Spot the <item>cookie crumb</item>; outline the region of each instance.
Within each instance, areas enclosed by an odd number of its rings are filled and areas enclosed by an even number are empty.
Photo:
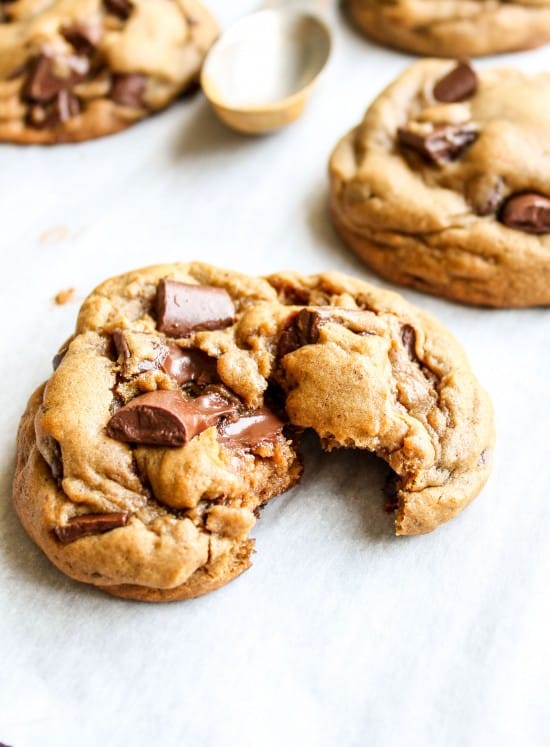
[[[55,226],[41,233],[38,240],[39,244],[44,245],[49,245],[59,243],[67,239],[69,235],[69,229],[65,226]]]
[[[64,305],[68,303],[72,302],[76,300],[75,296],[76,292],[75,288],[70,288],[63,290],[59,291],[54,297],[54,301],[56,305]]]

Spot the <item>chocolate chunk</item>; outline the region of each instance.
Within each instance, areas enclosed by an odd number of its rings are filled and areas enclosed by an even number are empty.
[[[226,424],[218,435],[218,439],[225,447],[241,449],[253,448],[264,442],[270,441],[274,442],[282,432],[284,424],[269,408],[262,407],[255,411],[242,417],[236,421]]]
[[[386,479],[383,489],[385,500],[384,510],[389,513],[391,513],[397,510],[399,503],[398,498],[398,494],[400,483],[400,477],[392,469]]]
[[[176,380],[179,386],[191,382],[195,382],[201,386],[214,383],[219,380],[217,373],[216,359],[210,357],[200,350],[194,349],[183,349],[173,343],[168,343],[167,347],[168,353],[161,365],[162,370]]]
[[[413,326],[407,324],[402,326],[401,332],[401,336],[403,344],[406,350],[409,357],[412,361],[416,361],[417,359],[415,348],[416,344],[416,332]]]
[[[41,437],[39,448],[41,456],[45,460],[49,467],[52,475],[55,480],[61,480],[63,477],[63,464],[61,446],[57,440],[50,436]]]
[[[398,129],[398,140],[401,145],[413,149],[425,158],[437,164],[443,164],[457,159],[477,137],[475,129],[470,125],[436,125],[431,132],[422,133],[415,131],[408,127]]]
[[[301,311],[291,316],[288,321],[279,339],[277,350],[277,357],[282,357],[305,345],[317,343],[319,336],[319,329],[330,320],[330,315],[322,312],[308,309],[302,309]]]
[[[435,84],[433,91],[434,96],[437,101],[445,103],[450,103],[462,101],[468,98],[476,92],[478,84],[478,77],[468,61],[459,61],[457,66]]]
[[[216,424],[223,416],[236,417],[237,407],[217,394],[208,394],[189,401],[185,400],[179,391],[166,391],[158,390],[137,397],[115,413],[107,425],[107,435],[121,441],[160,446],[180,446],[209,427]]]
[[[68,350],[72,337],[67,342],[63,344],[63,345],[55,355],[52,361],[52,365],[53,371],[56,371],[62,361]]]
[[[114,75],[111,88],[110,95],[111,100],[118,104],[135,108],[144,108],[145,104],[143,99],[143,95],[145,91],[146,80],[145,76],[135,73],[123,74]]]
[[[127,20],[129,17],[133,9],[133,4],[127,0],[104,0],[104,4],[108,12],[112,13],[122,20]]]
[[[102,31],[100,25],[95,25],[82,23],[78,23],[62,30],[62,34],[68,43],[72,45],[75,50],[80,54],[84,54],[88,55],[92,53],[98,45],[101,39]]]
[[[231,298],[225,289],[203,285],[192,285],[165,278],[159,282],[156,301],[157,319],[158,329],[171,337],[183,337],[196,330],[212,330],[225,328],[233,323],[235,311]]]
[[[30,125],[38,129],[52,127],[67,121],[80,113],[80,105],[76,96],[66,89],[62,89],[56,95],[52,102],[42,105],[37,104],[31,107],[28,113],[27,120]]]
[[[70,543],[83,537],[105,533],[117,528],[125,526],[128,522],[130,515],[128,512],[116,512],[108,513],[86,514],[72,518],[64,525],[56,527],[53,531],[59,541],[65,544]]]
[[[534,192],[513,195],[508,198],[501,209],[499,218],[502,223],[511,228],[525,232],[537,234],[550,233],[550,198]]]
[[[23,90],[22,98],[43,104],[51,101],[63,90],[71,87],[85,78],[89,70],[89,62],[87,58],[75,56],[62,58],[53,58],[43,54],[38,57],[32,65],[29,76]],[[61,66],[65,68],[66,75],[59,75],[58,71]]]
[[[113,341],[117,354],[117,359],[120,364],[122,374],[127,377],[133,376],[147,371],[161,368],[163,362],[169,353],[169,349],[150,336],[143,333],[134,333],[120,329],[113,331]]]

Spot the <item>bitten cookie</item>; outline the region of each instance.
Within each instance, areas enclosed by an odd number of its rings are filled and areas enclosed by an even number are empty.
[[[550,41],[550,0],[391,0],[344,0],[351,18],[364,33],[379,43],[417,54],[446,57],[477,56],[537,47]]]
[[[55,373],[32,397],[21,422],[14,488],[14,505],[27,531],[57,567],[70,576],[119,596],[157,601],[189,598],[219,587],[249,567],[254,544],[248,536],[264,503],[296,483],[302,470],[295,448],[301,431],[314,428],[326,450],[343,447],[374,452],[391,466],[385,493],[396,512],[396,533],[415,534],[430,531],[456,514],[477,495],[489,475],[493,442],[492,410],[487,396],[477,383],[459,345],[437,321],[396,295],[334,272],[306,278],[290,272],[256,279],[199,263],[154,266],[106,281],[87,298],[80,312],[75,333],[54,359]]]
[[[394,282],[465,303],[503,307],[550,305],[550,74],[528,75],[513,69],[483,70],[476,74],[469,64],[427,59],[411,66],[372,103],[361,124],[340,141],[330,159],[331,209],[334,225],[345,242],[375,271]]]
[[[0,141],[23,143],[48,143],[81,141],[114,133],[165,107],[197,79],[205,54],[217,36],[217,26],[209,12],[196,0],[0,0]]]

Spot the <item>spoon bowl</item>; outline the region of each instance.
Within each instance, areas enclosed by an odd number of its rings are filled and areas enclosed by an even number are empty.
[[[209,52],[202,70],[201,83],[204,92],[221,120],[234,129],[249,134],[259,134],[280,128],[295,120],[302,113],[310,93],[329,59],[332,39],[328,27],[317,15],[296,9],[280,8],[257,12],[238,22],[222,35]]]

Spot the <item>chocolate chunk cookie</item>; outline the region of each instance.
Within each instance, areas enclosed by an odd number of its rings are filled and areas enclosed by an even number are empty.
[[[336,229],[347,244],[374,270],[394,282],[467,303],[500,307],[550,305],[550,74],[527,75],[512,69],[474,71],[468,63],[425,59],[413,65],[374,101],[361,124],[339,142],[330,160],[332,218]]]
[[[205,54],[217,36],[217,26],[209,12],[196,0],[0,0],[0,141],[23,143],[48,143],[81,141],[114,133],[165,107],[197,79]]]
[[[418,54],[446,57],[484,55],[537,47],[550,41],[550,0],[343,0],[352,19],[364,33],[379,43]]]
[[[398,296],[334,272],[310,277],[285,272],[262,280],[195,263],[154,266],[106,281],[89,296],[80,310],[75,334],[55,356],[53,377],[32,396],[20,427],[14,490],[15,507],[26,529],[53,562],[68,575],[116,595],[154,601],[188,598],[215,589],[248,568],[254,544],[248,535],[266,501],[297,483],[302,470],[295,446],[303,429],[314,428],[326,450],[343,447],[374,452],[389,464],[387,491],[395,509],[397,534],[426,533],[455,515],[478,494],[489,475],[493,442],[492,410],[456,341],[439,323]]]

